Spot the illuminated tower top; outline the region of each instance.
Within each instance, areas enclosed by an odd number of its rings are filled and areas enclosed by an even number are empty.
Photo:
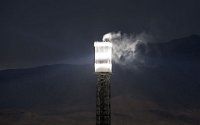
[[[95,72],[110,72],[111,74],[112,70],[112,43],[108,40],[110,39],[104,39],[103,38],[104,42],[94,42],[95,52]]]

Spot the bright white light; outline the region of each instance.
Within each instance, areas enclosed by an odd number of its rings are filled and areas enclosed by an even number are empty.
[[[106,46],[111,47],[112,47],[112,43],[110,42],[94,42],[94,46],[97,47],[103,46],[104,47],[108,47]]]
[[[112,43],[108,42],[94,42],[95,52],[95,72],[112,72],[112,61],[111,63],[112,55]]]
[[[112,64],[96,64],[95,62],[95,72],[113,72],[111,71],[112,69]]]

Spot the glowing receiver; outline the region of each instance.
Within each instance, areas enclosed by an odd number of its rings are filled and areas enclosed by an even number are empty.
[[[95,72],[112,72],[112,43],[110,42],[94,42],[95,52]]]

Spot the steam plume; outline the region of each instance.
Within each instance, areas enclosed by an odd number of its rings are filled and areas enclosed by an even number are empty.
[[[112,32],[110,33],[108,33],[103,36],[103,41],[108,40],[112,42],[113,44],[113,50],[112,59],[114,63],[121,65],[128,65],[133,63],[134,62],[143,61],[138,59],[137,47],[140,43],[145,44],[147,40],[146,39],[148,35],[147,35],[144,33],[138,34],[140,35],[136,35],[130,34],[132,35],[123,34],[119,32],[116,33]]]

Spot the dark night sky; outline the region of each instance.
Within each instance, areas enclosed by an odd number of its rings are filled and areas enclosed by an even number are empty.
[[[168,41],[175,38],[184,37],[193,34],[200,34],[200,2],[197,0],[170,0],[165,1],[157,0],[115,0],[111,1],[95,0],[89,0],[71,1],[65,0],[61,1],[55,0],[9,0],[1,1],[0,6],[0,28],[1,35],[0,40],[0,69],[30,67],[42,65],[61,63],[93,63],[93,42],[96,40],[101,40],[103,35],[108,32],[116,31],[120,31],[124,33],[138,33],[145,32],[153,36],[154,40],[159,42]]]

